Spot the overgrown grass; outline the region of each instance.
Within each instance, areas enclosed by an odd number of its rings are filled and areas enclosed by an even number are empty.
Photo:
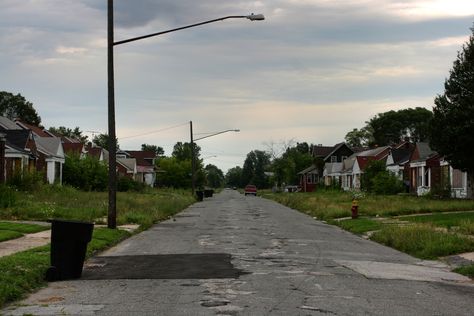
[[[379,231],[372,235],[371,239],[404,252],[422,259],[435,259],[439,257],[451,255],[465,252],[474,251],[474,240],[470,238],[436,230],[433,226],[426,224],[417,224],[403,227],[393,226],[384,227]]]
[[[375,195],[366,195],[358,200],[359,204],[359,214],[363,216],[393,216],[439,212],[464,211],[474,211],[474,201],[470,200],[458,200],[454,199],[444,200],[433,200],[426,197],[419,197],[404,195],[389,195],[385,196]],[[351,192],[331,191],[319,191],[311,193],[265,193],[261,196],[272,199],[284,205],[301,211],[319,219],[326,220],[336,218],[349,217],[351,214],[351,204],[353,195]]]
[[[474,224],[474,212],[465,212],[461,213],[452,213],[434,214],[414,216],[403,216],[398,219],[417,223],[431,223],[437,226],[449,228],[456,227],[463,225],[467,227],[471,224]]]
[[[47,270],[50,265],[50,246],[49,245],[41,247],[0,258],[0,307],[7,303],[20,299],[27,294],[47,284],[44,278]],[[105,228],[98,228],[93,230],[93,236],[92,240],[88,245],[86,257],[88,258],[99,251],[116,244],[131,235],[129,232],[121,230],[113,230]]]
[[[87,221],[104,222],[107,215],[108,197],[106,192],[83,192],[67,186],[43,186],[40,190],[29,193],[22,193],[14,205],[0,210],[0,219],[17,220],[45,220],[53,218],[71,219]],[[145,228],[180,211],[196,201],[188,191],[166,189],[149,189],[145,193],[127,192],[117,192],[117,221],[119,225],[131,223],[136,223]]]
[[[383,225],[380,221],[373,220],[368,218],[359,218],[357,219],[341,220],[339,221],[335,220],[331,220],[329,223],[340,227],[344,229],[352,232],[358,234],[362,234],[366,232],[380,230]]]

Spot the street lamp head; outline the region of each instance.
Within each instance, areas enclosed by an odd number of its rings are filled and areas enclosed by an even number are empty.
[[[232,131],[236,132],[240,132],[240,129],[235,129]]]
[[[246,18],[252,21],[258,21],[265,20],[265,18],[263,14],[255,14],[251,13],[253,14],[246,16]]]

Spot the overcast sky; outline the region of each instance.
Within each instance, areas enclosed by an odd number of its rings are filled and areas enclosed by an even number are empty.
[[[195,138],[230,129],[241,129],[239,133],[230,132],[199,141],[205,164],[212,163],[224,170],[242,164],[248,152],[255,149],[266,150],[270,144],[297,142],[330,145],[343,141],[347,131],[365,126],[365,121],[380,112],[418,106],[431,109],[435,95],[443,92],[443,84],[460,49],[467,40],[474,21],[474,0],[391,1],[387,0],[285,0],[258,1],[187,0],[115,0],[115,41],[165,30],[229,15],[264,14],[267,20],[251,22],[245,19],[227,20],[115,47],[116,125],[120,148],[138,150],[143,143],[161,145],[169,156],[175,143],[190,141],[189,120],[193,121]],[[79,127],[90,136],[92,131],[107,133],[107,98],[106,43],[107,39],[106,0],[0,0],[0,90],[21,94],[35,105],[45,127],[57,126]]]

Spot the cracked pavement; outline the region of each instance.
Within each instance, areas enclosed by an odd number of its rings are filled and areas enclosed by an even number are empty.
[[[474,308],[474,285],[470,279],[451,272],[441,262],[423,261],[317,221],[310,217],[273,202],[258,197],[244,196],[233,190],[225,190],[213,197],[193,205],[172,219],[158,224],[110,249],[86,263],[83,280],[55,282],[20,302],[1,311],[3,315],[154,315],[465,315],[471,315]],[[107,272],[107,262],[112,257],[127,257],[111,276],[100,279],[87,279],[88,273]],[[127,269],[134,269],[133,259],[149,261],[138,266],[133,279],[125,279]],[[229,274],[214,274],[215,267],[239,273]],[[171,267],[176,275],[171,279],[164,275]],[[217,264],[208,260],[221,260]]]

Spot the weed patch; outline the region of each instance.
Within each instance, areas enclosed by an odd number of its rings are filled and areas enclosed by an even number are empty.
[[[474,264],[470,265],[457,268],[453,271],[462,274],[471,278],[474,278]]]
[[[432,226],[425,224],[410,225],[412,226],[398,227],[392,226],[388,227],[384,227],[379,231],[372,235],[371,239],[409,254],[422,259],[435,259],[439,257],[465,252],[474,251],[474,240],[454,234],[438,231]]]

